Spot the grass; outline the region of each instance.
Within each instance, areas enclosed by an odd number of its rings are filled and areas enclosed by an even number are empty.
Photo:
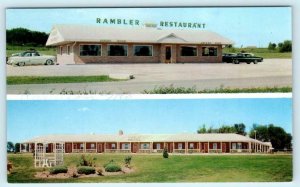
[[[172,85],[168,86],[163,86],[155,88],[152,90],[145,90],[141,93],[148,94],[188,94],[207,93],[287,93],[292,92],[292,88],[290,87],[265,87],[259,88],[261,87],[255,88],[224,88],[221,86],[220,88],[212,89],[197,90],[195,87],[190,88],[180,87],[175,87]]]
[[[9,57],[14,53],[18,53],[23,52],[31,48],[35,49],[36,50],[42,54],[47,55],[51,55],[56,56],[56,48],[54,47],[39,47],[23,46],[14,46],[8,45],[6,48],[6,53],[7,57]]]
[[[275,182],[292,180],[292,155],[191,155],[187,156],[179,155],[170,155],[169,159],[164,159],[161,154],[157,155],[133,155],[131,164],[135,170],[135,172],[128,174],[116,176],[103,176],[95,178],[82,178],[60,179],[40,179],[34,178],[35,172],[44,170],[40,168],[36,170],[33,166],[33,159],[32,155],[9,154],[7,159],[13,163],[13,167],[12,173],[8,175],[8,182],[13,183],[24,183],[55,182],[59,183],[66,182],[251,182],[249,181],[265,182],[270,181]],[[95,156],[97,157],[96,164],[100,166],[112,159],[119,164],[124,165],[124,159],[126,155],[116,154],[99,154]],[[79,154],[70,154],[64,156],[65,165],[70,166],[76,166],[81,155]]]
[[[253,53],[257,56],[262,57],[265,59],[272,58],[292,58],[292,52],[286,52],[282,53],[277,50],[279,49],[271,50],[267,49],[269,48],[241,48],[243,49],[237,48],[224,48],[222,52],[225,53],[237,53],[242,51],[242,50],[246,52]]]
[[[99,76],[8,76],[7,79],[7,85],[29,84],[41,84],[60,83],[74,83],[93,82],[104,82],[117,81],[121,81],[124,79],[113,79],[106,75],[101,75]]]

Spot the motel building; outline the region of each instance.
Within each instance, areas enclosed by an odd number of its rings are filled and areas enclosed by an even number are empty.
[[[226,134],[217,133],[207,134],[193,134],[189,133],[179,134],[123,134],[123,130],[116,134],[104,134],[98,135],[94,134],[78,135],[47,135],[38,137],[22,142],[21,145],[20,152],[34,152],[36,147],[43,149],[45,153],[53,153],[59,144],[61,152],[66,153],[150,153],[161,153],[165,147],[169,153],[180,154],[187,154],[228,153],[270,153],[273,148],[270,142],[262,142],[242,135],[230,133]]]
[[[85,64],[94,63],[98,64],[105,63],[222,63],[222,49],[225,45],[234,44],[232,41],[216,33],[207,30],[193,29],[163,28],[144,26],[136,27],[100,26],[78,25],[69,25],[54,25],[47,41],[46,46],[57,46],[57,62],[60,64]]]

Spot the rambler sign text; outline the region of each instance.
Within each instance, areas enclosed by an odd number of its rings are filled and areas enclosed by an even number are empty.
[[[140,26],[144,25],[147,27],[157,27],[157,26],[161,27],[165,27],[184,28],[199,28],[204,29],[206,25],[205,23],[184,22],[166,21],[160,21],[159,24],[152,23],[148,23],[142,24],[141,20],[131,19],[105,18],[96,18],[96,23],[99,24],[121,25],[123,25]]]

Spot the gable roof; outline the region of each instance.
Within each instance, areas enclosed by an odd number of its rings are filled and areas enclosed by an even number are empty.
[[[204,134],[188,133],[182,133],[180,134],[125,134],[121,135],[115,134],[60,134],[40,136],[24,141],[24,143],[36,143],[59,142],[187,142],[185,141],[192,142],[224,142],[251,142],[264,143],[253,139],[249,137],[237,134],[229,133],[208,133]]]
[[[62,25],[54,25],[50,33],[49,37],[47,41],[46,46],[54,46],[67,43],[74,42],[116,42],[147,43],[166,43],[173,44],[171,43],[194,44],[214,44],[223,45],[232,44],[234,42],[214,32],[203,30],[194,30],[164,29],[152,28],[122,27],[93,26],[89,25],[72,25],[64,24]]]

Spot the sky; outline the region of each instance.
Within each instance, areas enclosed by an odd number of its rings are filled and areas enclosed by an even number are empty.
[[[120,129],[127,133],[163,134],[176,133],[196,133],[197,129],[205,123],[207,128],[211,126],[216,128],[226,124],[231,125],[235,123],[245,123],[248,132],[251,129],[253,124],[272,124],[283,127],[286,132],[292,133],[292,98],[245,98],[243,99],[171,99],[123,100],[8,100],[7,107],[7,140],[15,142],[23,141],[37,136],[49,134],[116,134]]]
[[[58,24],[80,24],[105,26],[96,23],[96,18],[108,18],[137,19],[144,23],[152,22],[157,24],[161,21],[172,21],[198,23],[205,23],[205,29],[216,32],[234,41],[236,47],[245,47],[250,46],[267,47],[269,42],[277,43],[292,39],[292,11],[291,7],[215,7],[197,8],[192,7],[188,8],[72,8],[20,9],[6,9],[6,29],[21,27],[49,33],[53,25]]]

